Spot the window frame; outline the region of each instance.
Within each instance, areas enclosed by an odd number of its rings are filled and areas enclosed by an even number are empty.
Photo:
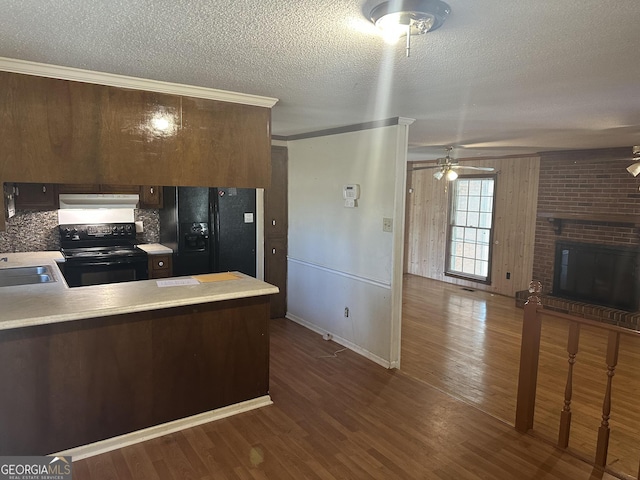
[[[489,230],[489,236],[488,269],[486,278],[464,273],[450,269],[451,261],[451,242],[453,227],[458,225],[453,225],[454,202],[456,201],[457,184],[449,189],[448,209],[447,213],[446,250],[444,272],[445,276],[484,284],[491,285],[492,271],[492,263],[495,228],[496,205],[497,191],[497,174],[474,174],[470,175],[459,175],[457,179],[451,183],[459,182],[457,180],[468,180],[489,179],[493,179],[493,199],[491,217],[491,226]]]

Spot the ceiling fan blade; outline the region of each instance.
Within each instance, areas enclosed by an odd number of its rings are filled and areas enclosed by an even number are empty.
[[[425,166],[413,167],[412,166],[411,171],[423,170],[427,169],[442,168],[442,166],[440,165],[433,165],[429,166]]]
[[[455,165],[450,167],[453,169],[467,169],[474,170],[491,172],[495,171],[495,168],[491,167],[485,167],[469,166],[459,165]]]

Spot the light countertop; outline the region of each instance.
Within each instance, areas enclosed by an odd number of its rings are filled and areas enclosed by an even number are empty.
[[[232,275],[224,274],[219,278],[232,278],[227,280],[199,283],[194,285],[158,286],[168,282],[171,283],[179,280],[191,280],[192,277],[177,277],[71,288],[67,286],[56,263],[64,260],[59,252],[35,252],[33,253],[1,253],[0,258],[7,257],[7,262],[0,261],[0,269],[13,267],[45,265],[50,266],[56,282],[31,285],[0,287],[0,330],[114,315],[258,296],[278,293],[277,287],[238,272],[232,272]]]
[[[136,246],[151,255],[164,254],[172,254],[173,250],[170,248],[160,244],[139,244]]]

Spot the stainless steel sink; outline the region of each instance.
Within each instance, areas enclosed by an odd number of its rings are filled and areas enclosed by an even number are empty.
[[[0,287],[9,286],[13,286],[34,284],[54,282],[56,281],[48,266],[33,266],[29,267],[19,267],[0,269]]]
[[[33,275],[47,274],[50,275],[49,267],[45,266],[31,266],[27,267],[16,267],[12,268],[0,269],[0,278],[8,277],[12,276]]]

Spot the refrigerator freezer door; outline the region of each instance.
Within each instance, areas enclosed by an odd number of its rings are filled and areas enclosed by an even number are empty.
[[[214,203],[214,218],[212,223],[215,229],[214,240],[213,270],[218,272],[231,271],[238,271],[256,277],[256,189],[228,188],[212,189],[212,198],[216,199]]]
[[[209,189],[205,187],[164,187],[163,195],[165,199],[164,208],[160,210],[160,239],[161,243],[173,249],[173,276],[181,276],[198,274],[210,272],[210,254],[209,241],[210,237],[209,216]]]

